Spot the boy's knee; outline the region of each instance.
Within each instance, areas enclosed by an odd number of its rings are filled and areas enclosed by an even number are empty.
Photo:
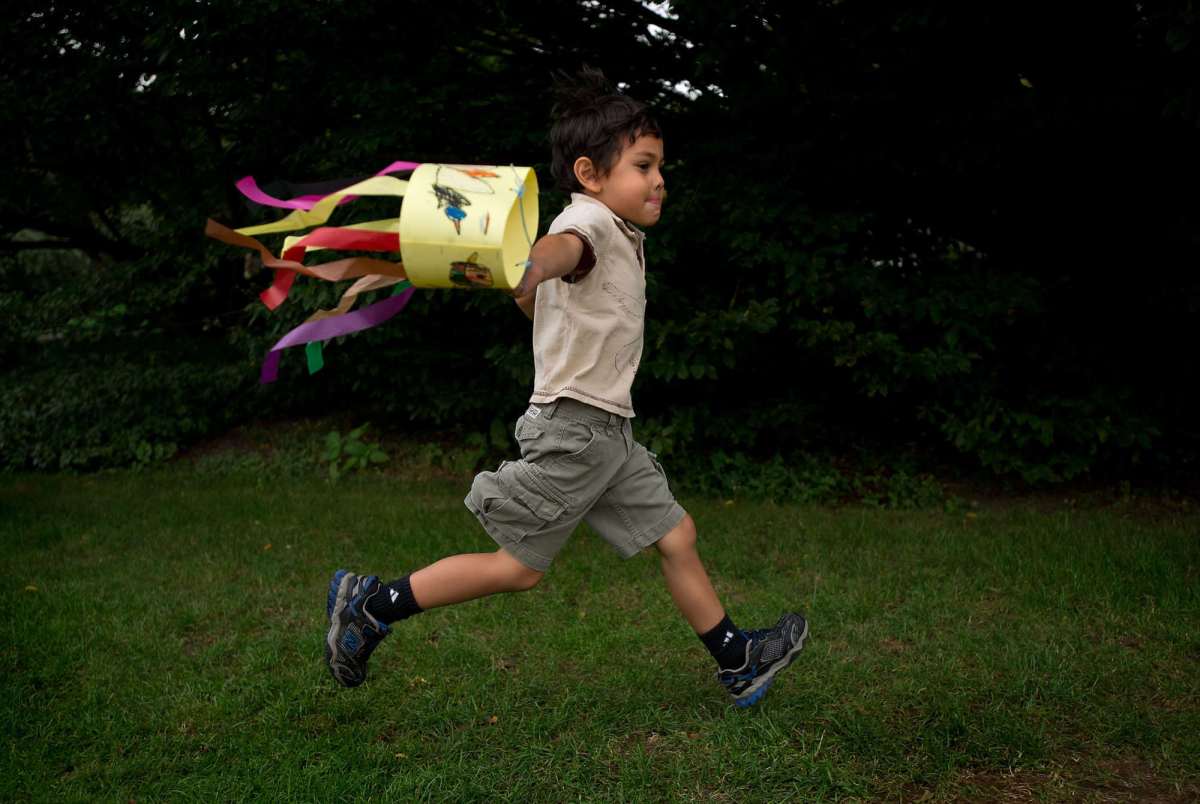
[[[697,533],[694,521],[690,515],[685,513],[680,522],[660,540],[655,545],[664,556],[669,556],[694,550],[696,545]]]
[[[540,581],[545,573],[527,567],[506,551],[499,549],[496,554],[504,566],[504,572],[510,591],[527,591],[533,589]]]
[[[544,573],[524,567],[514,578],[514,589],[517,591],[527,591],[533,589],[540,581],[544,575]]]

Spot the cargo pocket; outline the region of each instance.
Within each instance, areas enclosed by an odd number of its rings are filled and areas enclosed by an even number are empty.
[[[484,499],[482,514],[487,523],[515,542],[519,542],[529,535],[539,531],[562,516],[565,510],[565,504],[546,484],[537,477],[537,470],[522,461],[503,463],[495,476],[500,493],[495,499]]]
[[[478,515],[488,515],[500,507],[510,497],[501,486],[498,479],[511,462],[503,460],[495,472],[483,472],[476,476],[467,499],[468,507]]]

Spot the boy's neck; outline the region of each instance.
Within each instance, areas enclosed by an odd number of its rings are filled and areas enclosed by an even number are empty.
[[[625,218],[619,215],[603,201],[590,192],[585,189],[572,192],[572,195],[579,195],[605,207],[609,212],[628,226],[640,232],[641,230],[637,225]]]

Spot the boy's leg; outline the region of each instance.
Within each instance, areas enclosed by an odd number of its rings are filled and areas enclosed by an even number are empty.
[[[745,632],[737,628],[724,612],[696,550],[696,528],[690,516],[686,514],[679,524],[654,544],[662,556],[662,569],[670,592],[677,606],[718,663],[717,678],[729,691],[738,706],[748,706],[758,701],[770,686],[776,673],[791,663],[802,649],[808,634],[807,620],[799,614],[784,614],[774,628]]]
[[[626,461],[611,481],[610,486],[585,517],[586,521],[625,558],[631,557],[653,544],[661,555],[663,574],[675,604],[721,666],[739,665],[744,661],[746,637],[727,617],[696,550],[696,529],[693,519],[677,502],[670,490],[665,474],[655,456],[642,445],[632,440],[631,428],[626,420],[623,430],[631,445]]]
[[[661,555],[662,570],[669,590],[676,605],[697,634],[706,634],[725,618],[725,611],[718,598],[696,550],[696,531],[694,522],[689,515],[685,515],[678,525],[654,544]]]
[[[696,527],[691,517],[681,508],[670,491],[665,472],[654,455],[632,439],[631,429],[626,423],[625,433],[631,444],[627,459],[585,519],[623,556],[631,557],[653,543],[660,553],[665,581],[676,605],[719,665],[717,677],[741,707],[755,703],[766,692],[776,673],[792,662],[801,650],[808,632],[807,621],[799,614],[784,614],[773,628],[744,632],[728,618],[696,550]]]
[[[745,661],[748,638],[728,617],[717,596],[696,549],[696,527],[690,515],[685,514],[678,524],[654,544],[661,556],[661,565],[665,580],[674,601],[697,635],[709,650],[721,669],[740,667]]]
[[[494,552],[462,554],[446,557],[411,574],[408,578],[415,601],[424,610],[466,601],[501,592],[525,591],[533,588],[545,574],[528,568],[503,549]]]
[[[477,598],[500,592],[528,590],[536,585],[544,573],[524,566],[501,548],[493,553],[460,554],[448,557],[385,585],[375,575],[361,578],[345,570],[339,570],[332,579],[327,604],[330,625],[326,638],[326,661],[334,678],[343,686],[354,687],[366,680],[368,657],[390,631],[390,624],[428,609]]]
[[[366,676],[366,662],[376,645],[390,632],[389,624],[430,609],[504,592],[528,590],[536,585],[591,504],[585,492],[602,493],[610,476],[621,465],[628,442],[622,428],[611,428],[615,417],[584,405],[555,403],[545,406],[533,406],[519,417],[513,431],[522,453],[521,461],[503,461],[496,471],[478,473],[464,502],[501,549],[494,552],[452,555],[385,585],[375,576],[361,578],[342,569],[334,574],[326,601],[330,625],[326,640],[326,653],[332,674],[346,687],[362,683]]]

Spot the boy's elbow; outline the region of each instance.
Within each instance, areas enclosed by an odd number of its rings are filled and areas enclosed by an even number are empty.
[[[535,291],[518,297],[514,297],[514,301],[525,316],[532,321],[534,317],[534,313],[536,298],[536,287]]]
[[[572,232],[545,235],[535,244],[531,253],[531,258],[538,271],[539,281],[561,277],[573,271],[582,256],[583,248],[580,238]]]

